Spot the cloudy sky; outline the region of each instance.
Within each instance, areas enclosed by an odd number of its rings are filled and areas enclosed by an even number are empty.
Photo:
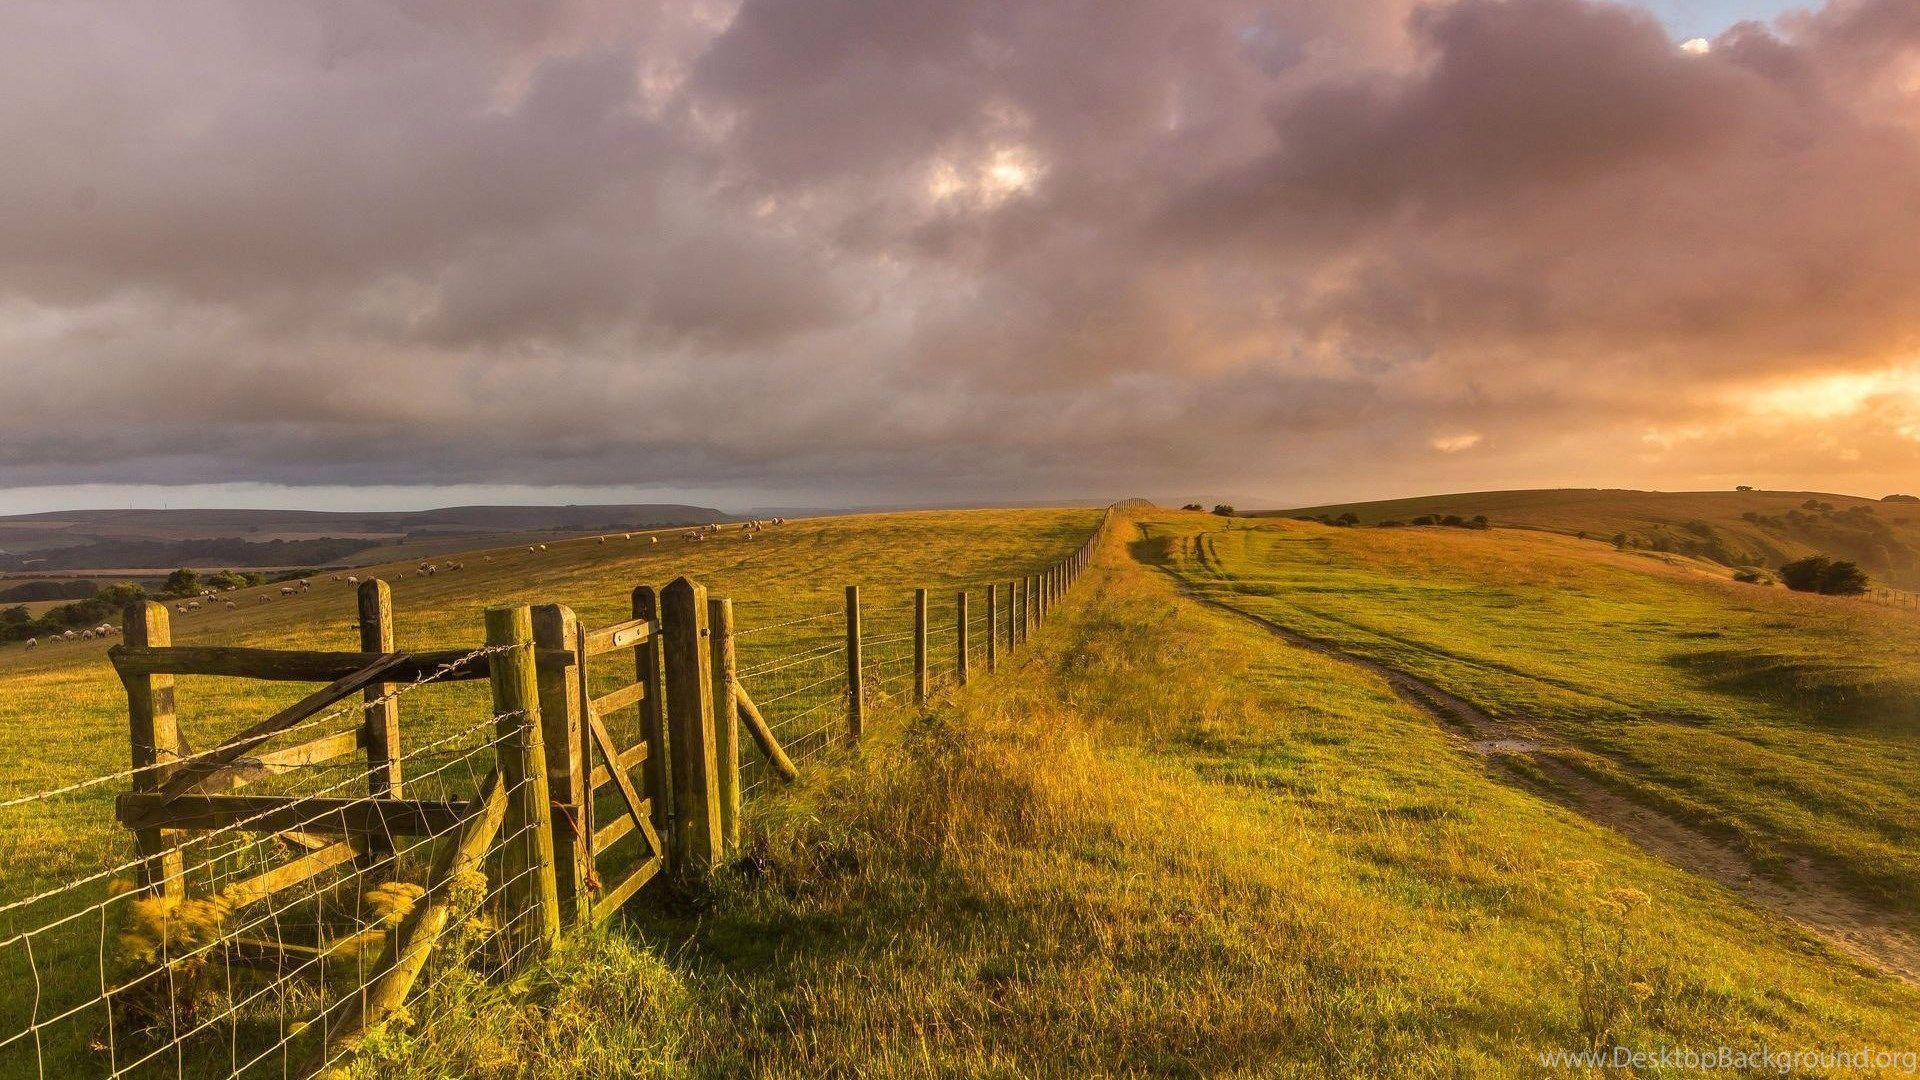
[[[618,2],[14,0],[0,9],[0,511],[67,505],[373,505],[685,498],[731,506],[1173,495],[1269,503],[1517,486],[1805,487],[1872,493],[1920,486],[1920,10],[1914,0],[1650,0],[1643,6],[1573,0],[634,0]]]

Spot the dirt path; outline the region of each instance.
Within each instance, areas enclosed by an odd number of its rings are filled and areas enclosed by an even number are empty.
[[[1562,762],[1551,752],[1560,749],[1539,736],[1494,719],[1469,702],[1396,669],[1305,636],[1266,619],[1196,593],[1180,582],[1183,592],[1191,598],[1248,620],[1291,644],[1369,671],[1385,680],[1396,695],[1438,721],[1513,783],[1553,799],[1595,822],[1607,826],[1674,866],[1731,888],[1756,905],[1784,917],[1847,954],[1908,983],[1920,986],[1920,939],[1887,916],[1846,894],[1811,862],[1789,866],[1787,883],[1761,874],[1741,852],[1686,823],[1611,790]],[[1507,764],[1514,758],[1524,759],[1532,770],[1547,777],[1555,790],[1546,790]]]

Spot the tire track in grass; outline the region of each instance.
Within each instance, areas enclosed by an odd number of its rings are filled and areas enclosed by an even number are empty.
[[[1683,870],[1724,886],[1754,905],[1786,919],[1850,957],[1909,984],[1920,986],[1920,939],[1891,916],[1854,898],[1810,860],[1793,860],[1783,868],[1784,881],[1763,874],[1743,852],[1686,822],[1601,784],[1558,756],[1574,749],[1539,733],[1497,720],[1468,701],[1388,665],[1307,636],[1206,594],[1163,565],[1186,597],[1251,622],[1286,643],[1365,670],[1385,681],[1394,694],[1461,739],[1464,749],[1479,756],[1508,783],[1555,802],[1626,837],[1642,849]],[[1528,773],[1546,778],[1544,785]]]

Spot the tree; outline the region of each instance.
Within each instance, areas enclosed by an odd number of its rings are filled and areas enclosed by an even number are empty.
[[[1754,490],[1753,485],[1746,485],[1737,485],[1736,491],[1743,492],[1750,492]]]
[[[1338,526],[1347,527],[1357,526],[1360,522],[1358,515],[1350,511],[1341,515],[1336,519],[1332,523]]]
[[[1853,561],[1835,560],[1823,555],[1815,555],[1788,563],[1780,568],[1779,575],[1783,583],[1793,590],[1831,595],[1855,595],[1866,592],[1870,582],[1865,572]]]
[[[1484,514],[1477,514],[1467,524],[1467,528],[1482,530],[1491,528],[1489,518]]]
[[[1217,504],[1212,508],[1212,513],[1219,516],[1230,517],[1236,513],[1235,508],[1229,504]]]
[[[1629,545],[1629,539],[1623,531],[1615,535],[1612,539],[1613,546],[1618,550],[1623,550]]]
[[[1189,503],[1182,506],[1182,511],[1195,512],[1203,511],[1203,504],[1195,503]]]
[[[199,584],[199,576],[196,571],[186,568],[179,568],[169,574],[163,587],[166,593],[177,596],[191,594]]]

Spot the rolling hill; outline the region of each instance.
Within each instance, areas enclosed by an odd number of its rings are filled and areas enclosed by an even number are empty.
[[[232,509],[177,509],[78,510],[0,517],[0,574],[171,567],[273,568],[359,565],[433,556],[489,544],[511,542],[516,535],[605,532],[732,521],[738,518],[713,508],[676,504],[623,504],[558,506],[467,506],[418,511],[356,512]]]
[[[1364,525],[1413,521],[1424,516],[1486,516],[1496,526],[1538,529],[1604,540],[1623,534],[1632,546],[1695,556],[1725,565],[1773,567],[1815,553],[1856,561],[1881,583],[1909,589],[1920,588],[1920,501],[1880,500],[1807,491],[1728,491],[1664,492],[1617,489],[1544,489],[1448,494],[1405,499],[1326,505],[1259,513],[1255,517],[1335,518],[1351,513]]]

